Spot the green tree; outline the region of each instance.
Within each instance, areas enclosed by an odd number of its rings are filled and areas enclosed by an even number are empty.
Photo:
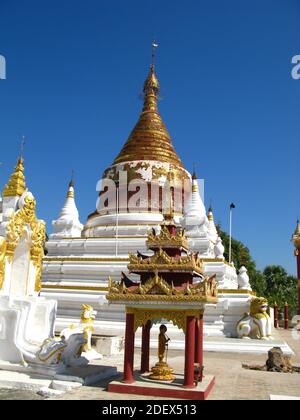
[[[232,239],[232,260],[236,268],[239,269],[242,265],[247,268],[250,279],[251,286],[254,292],[256,292],[257,296],[263,296],[267,298],[272,307],[276,301],[281,312],[284,310],[285,303],[287,302],[289,306],[289,313],[290,317],[296,314],[297,308],[297,279],[287,273],[285,269],[281,266],[275,265],[271,265],[266,267],[263,272],[257,270],[256,264],[252,257],[248,248],[241,242],[233,238]],[[218,232],[223,242],[225,249],[224,255],[227,261],[229,260],[229,235],[221,229],[220,224],[218,224],[217,227]]]
[[[232,239],[232,260],[236,268],[238,269],[242,266],[245,266],[247,268],[252,288],[259,295],[263,295],[265,288],[265,284],[264,277],[261,272],[257,270],[255,261],[253,259],[248,248],[241,242],[233,238]],[[217,229],[219,234],[223,242],[225,249],[224,257],[229,262],[229,236],[226,232],[222,231],[218,224]]]
[[[283,312],[285,304],[287,302],[289,306],[289,313],[291,317],[296,313],[297,307],[297,279],[287,273],[285,269],[281,266],[275,265],[270,265],[264,269],[263,273],[266,283],[265,297],[268,298],[270,304],[273,306],[275,302],[277,303],[280,311]]]

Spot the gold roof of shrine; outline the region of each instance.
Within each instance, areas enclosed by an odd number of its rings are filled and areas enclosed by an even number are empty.
[[[158,275],[157,271],[154,276],[149,279],[144,285],[140,284],[133,286],[127,287],[123,281],[117,282],[109,278],[109,290],[106,296],[107,300],[114,302],[123,302],[127,303],[144,302],[182,302],[217,303],[218,299],[216,276],[204,279],[202,282],[190,285],[188,283],[180,287],[174,287],[173,283],[171,285]]]
[[[144,84],[144,104],[143,109],[138,121],[125,144],[113,164],[118,164],[130,161],[156,161],[168,163],[180,168],[184,169],[183,165],[174,148],[169,134],[158,111],[157,101],[159,96],[160,86],[159,82],[155,73],[154,64],[152,63],[149,74]]]
[[[188,255],[181,256],[177,258],[171,257],[162,249],[160,248],[154,255],[148,258],[144,258],[131,253],[129,253],[129,261],[128,270],[135,273],[142,272],[170,272],[175,273],[182,272],[195,273],[198,275],[202,276],[204,272],[203,262],[200,258],[198,254],[193,253]]]
[[[177,230],[176,234],[174,235],[171,234],[166,224],[162,223],[160,233],[157,235],[154,229],[148,233],[148,237],[146,243],[147,247],[151,249],[168,248],[183,248],[187,250],[189,246],[188,245],[188,239],[184,230],[181,229]]]

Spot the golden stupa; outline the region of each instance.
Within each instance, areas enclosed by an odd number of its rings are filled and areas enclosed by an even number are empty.
[[[128,182],[134,179],[143,179],[150,182],[172,174],[172,180],[177,180],[190,179],[190,175],[185,169],[173,146],[171,138],[164,123],[163,122],[158,110],[158,101],[160,89],[160,84],[155,72],[154,59],[154,53],[148,76],[144,84],[144,103],[142,111],[138,121],[129,136],[122,149],[112,164],[104,173],[103,178],[109,178],[117,181],[119,171],[126,171],[128,176]],[[146,172],[147,176],[143,177]]]

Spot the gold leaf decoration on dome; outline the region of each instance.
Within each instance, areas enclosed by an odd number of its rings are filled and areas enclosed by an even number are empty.
[[[24,161],[22,157],[21,156],[18,160],[17,164],[13,173],[10,178],[8,183],[5,187],[3,191],[3,197],[9,197],[20,196],[24,193],[26,188],[24,172]]]
[[[173,284],[168,283],[156,272],[154,276],[149,279],[144,285],[140,284],[137,286],[126,287],[124,282],[116,282],[109,278],[109,291],[105,298],[112,302],[116,301],[133,302],[141,301],[160,302],[198,302],[202,303],[206,302],[213,303],[217,303],[217,283],[215,277],[207,278],[200,282],[192,285],[186,284],[182,287],[175,288]]]
[[[36,207],[36,201],[31,195],[27,195],[24,200],[24,204],[22,208],[15,213],[13,213],[6,228],[6,240],[7,244],[6,255],[11,263],[16,249],[21,238],[22,238],[25,226],[28,225],[31,229],[31,237],[32,245],[30,251],[30,257],[33,264],[36,268],[36,272],[35,291],[39,292],[41,288],[42,260],[44,253],[44,245],[46,238],[46,231],[45,222],[37,219],[35,211]]]
[[[162,162],[168,162],[183,168],[182,162],[176,153],[169,134],[159,114],[157,104],[160,86],[154,70],[154,66],[152,65],[148,76],[144,84],[144,104],[142,112],[137,123],[121,151],[115,160],[114,164],[131,161],[142,160],[154,160]]]
[[[177,247],[175,248],[181,247],[188,250],[188,239],[184,230],[181,229],[177,230],[176,235],[172,235],[168,229],[167,225],[162,225],[161,228],[160,233],[157,235],[154,230],[151,230],[148,235],[148,240],[147,238],[146,245],[150,248],[170,248]]]

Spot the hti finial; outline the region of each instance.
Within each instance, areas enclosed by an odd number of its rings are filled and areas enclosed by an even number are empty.
[[[193,170],[192,179],[195,180],[197,179],[196,169],[196,165],[194,161],[193,163]]]
[[[154,69],[155,61],[155,50],[158,46],[158,45],[154,40],[152,43],[152,61],[151,68]]]
[[[69,185],[69,187],[74,187],[74,170],[72,169],[71,175],[71,179]]]
[[[26,142],[25,141],[25,136],[23,135],[22,137],[20,151],[20,158],[23,159],[24,151]]]

